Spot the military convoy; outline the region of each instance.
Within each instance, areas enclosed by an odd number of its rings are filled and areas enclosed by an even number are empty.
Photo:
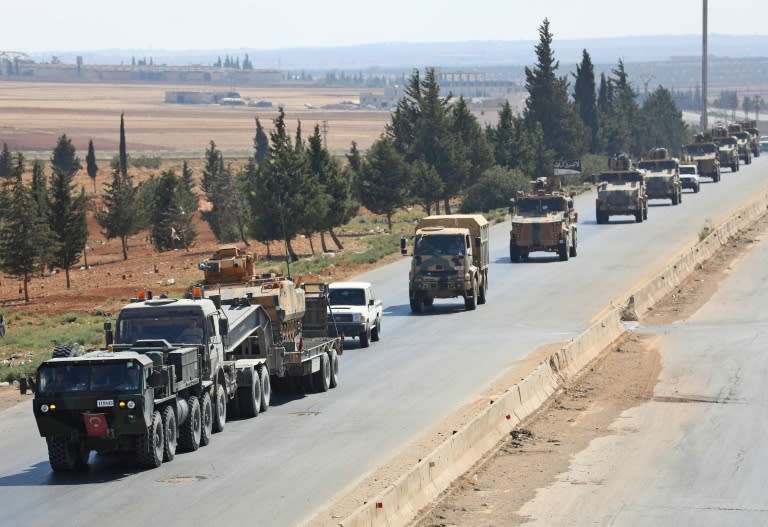
[[[679,176],[679,160],[670,156],[669,151],[665,148],[658,147],[651,149],[643,159],[638,163],[638,168],[645,171],[645,181],[648,199],[670,199],[672,205],[679,205],[682,201],[682,187]]]
[[[598,177],[598,183],[596,205],[596,220],[598,224],[603,224],[609,221],[610,216],[617,215],[629,215],[634,216],[636,222],[640,223],[648,217],[648,197],[645,185],[645,172],[634,168],[630,158],[625,154],[617,154],[609,158],[609,170],[600,173]]]
[[[132,451],[139,466],[150,469],[173,459],[177,450],[194,451],[210,442],[212,433],[223,430],[228,413],[251,418],[269,408],[273,382],[302,390],[326,391],[337,386],[339,379],[338,357],[343,353],[340,337],[327,337],[328,290],[326,284],[306,284],[300,289],[290,280],[274,276],[254,277],[246,285],[221,290],[219,295],[206,296],[204,285],[192,287],[188,298],[176,299],[141,295],[119,311],[114,329],[110,322],[105,323],[106,348],[77,356],[52,358],[42,363],[36,373],[33,409],[40,435],[46,438],[50,464],[55,472],[84,469],[92,450],[102,453],[117,451]],[[213,263],[240,256],[217,253]],[[215,266],[208,261],[208,277],[216,276]]]
[[[573,196],[559,191],[560,183],[558,178],[539,178],[532,183],[533,191],[528,193],[520,192],[511,201],[510,261],[514,262],[527,261],[531,252],[541,251],[557,253],[561,261],[566,261],[571,257],[577,257],[577,226],[578,214],[574,209]]]
[[[413,253],[409,275],[409,295],[411,311],[419,313],[433,304],[434,299],[463,297],[466,310],[474,310],[478,304],[485,304],[488,286],[489,250],[489,222],[481,215],[434,215],[423,218],[417,223],[414,240]],[[407,254],[406,241],[404,237],[401,241],[401,253]]]

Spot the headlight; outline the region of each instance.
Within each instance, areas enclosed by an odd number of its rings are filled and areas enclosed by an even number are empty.
[[[40,407],[41,412],[46,413],[49,411],[49,406],[46,404],[42,404]]]
[[[128,400],[127,405],[128,409],[134,409],[136,405],[135,401],[131,401],[133,400],[129,401]]]

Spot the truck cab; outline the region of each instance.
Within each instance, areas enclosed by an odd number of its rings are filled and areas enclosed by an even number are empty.
[[[329,315],[328,328],[329,334],[347,337],[359,338],[361,348],[368,347],[370,342],[380,340],[383,309],[383,305],[381,301],[376,295],[372,284],[368,282],[334,282],[329,285]]]

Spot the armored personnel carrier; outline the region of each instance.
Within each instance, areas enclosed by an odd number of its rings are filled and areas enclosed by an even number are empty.
[[[648,217],[648,198],[645,186],[645,172],[634,168],[630,158],[625,154],[618,154],[609,158],[608,166],[609,170],[599,174],[596,204],[596,220],[598,224],[607,223],[611,215],[632,215],[639,224]]]
[[[740,162],[738,144],[738,140],[734,136],[730,134],[725,126],[715,126],[709,135],[705,134],[705,138],[711,136],[711,140],[718,146],[718,157],[721,167],[729,167],[732,173],[740,170]]]
[[[646,171],[645,178],[648,199],[670,199],[673,206],[681,203],[682,199],[682,188],[679,176],[679,162],[677,158],[672,158],[666,148],[653,148],[648,153],[645,158],[638,163],[638,168]]]
[[[561,261],[566,261],[571,257],[577,256],[577,227],[578,213],[574,210],[573,197],[558,190],[560,188],[559,179],[542,177],[532,183],[533,190],[528,193],[520,192],[511,201],[510,212],[512,216],[510,236],[510,258],[511,262],[526,261],[531,252],[542,251],[557,253]]]
[[[718,146],[703,134],[699,133],[694,138],[694,142],[684,146],[682,150],[682,163],[695,164],[700,177],[709,177],[715,183],[720,181],[720,162],[718,156]]]
[[[759,157],[761,152],[760,143],[760,133],[757,127],[757,120],[747,120],[740,123],[745,131],[749,133],[750,137],[750,145],[753,157]]]
[[[744,164],[751,164],[752,158],[751,135],[743,129],[741,124],[737,123],[730,123],[728,126],[728,130],[730,134],[736,137],[738,145],[738,151],[740,159],[744,161]]]

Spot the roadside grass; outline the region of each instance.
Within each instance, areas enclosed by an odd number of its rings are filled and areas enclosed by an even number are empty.
[[[0,381],[12,381],[33,372],[42,361],[48,359],[55,344],[66,344],[74,342],[81,344],[87,349],[100,347],[103,342],[103,326],[104,318],[80,313],[68,313],[49,317],[21,311],[13,312],[4,312],[8,325],[8,330],[0,343],[0,359],[10,359],[15,354],[16,358],[10,360],[10,365],[0,364]]]

